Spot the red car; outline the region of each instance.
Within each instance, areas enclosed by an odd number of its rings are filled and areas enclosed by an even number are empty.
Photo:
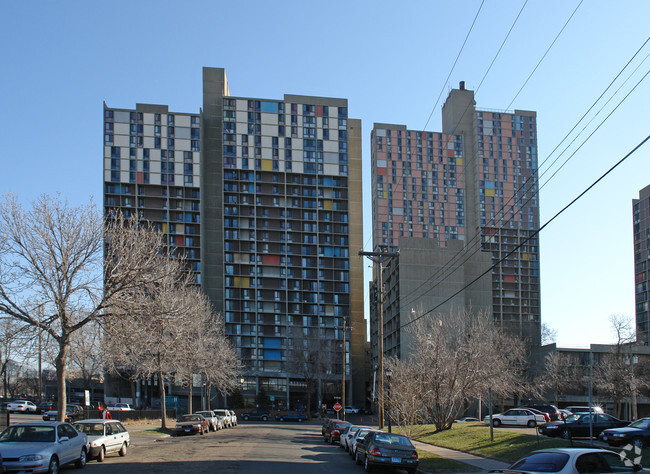
[[[324,441],[332,444],[339,443],[341,434],[351,423],[346,421],[336,420],[332,420],[332,422],[327,424],[324,431]]]
[[[175,428],[176,435],[193,434],[197,433],[201,435],[209,431],[209,421],[201,415],[197,414],[188,414],[186,415],[182,415],[177,421]]]

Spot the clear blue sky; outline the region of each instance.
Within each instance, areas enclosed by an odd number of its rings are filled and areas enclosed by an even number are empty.
[[[102,200],[102,100],[112,107],[134,108],[136,102],[168,104],[173,112],[199,111],[202,99],[202,66],[226,67],[232,95],[279,99],[286,93],[349,98],[349,116],[363,120],[364,162],[370,164],[369,135],[373,122],[404,124],[412,129],[423,129],[432,110],[436,107],[426,130],[441,131],[441,106],[449,89],[463,79],[475,91],[478,108],[536,110],[538,115],[539,163],[543,162],[649,36],[650,1],[644,0],[620,2],[585,0],[519,96],[509,105],[580,0],[529,0],[486,78],[482,80],[524,1],[486,0],[449,82],[445,82],[481,1],[330,1],[326,2],[210,1],[97,1],[5,1],[0,7],[0,155],[2,162],[0,192],[14,191],[26,205],[40,194],[60,192],[74,204]],[[650,181],[650,144],[641,149],[541,233],[542,320],[557,331],[561,346],[583,346],[612,341],[608,318],[612,313],[634,317],[633,247],[631,202]],[[650,78],[644,80],[603,126],[542,189],[540,199],[542,223],[549,219],[650,133]],[[607,98],[632,76],[558,163],[539,179],[542,184],[649,69],[647,44],[634,64],[638,71],[624,73]],[[370,168],[364,172],[366,250],[370,250]],[[542,173],[558,155],[558,151],[542,168]]]

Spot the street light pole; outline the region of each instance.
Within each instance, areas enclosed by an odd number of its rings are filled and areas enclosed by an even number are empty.
[[[369,252],[359,251],[359,255],[368,257],[372,261],[379,266],[378,276],[379,290],[378,294],[379,308],[379,331],[378,352],[380,380],[379,387],[380,391],[379,396],[379,429],[383,429],[385,420],[384,405],[384,368],[383,327],[383,302],[384,298],[383,279],[383,268],[385,259],[399,256],[399,252],[388,252],[386,246],[379,246],[379,252]]]
[[[346,413],[345,409],[346,405],[346,346],[345,348],[346,340],[346,329],[347,329],[345,317],[344,316],[343,325],[343,336],[342,359],[342,396],[343,414],[342,418],[345,422],[346,418]]]

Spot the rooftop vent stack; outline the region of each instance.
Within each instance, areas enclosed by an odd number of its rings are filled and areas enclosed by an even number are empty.
[[[465,90],[465,81],[460,81],[459,85],[459,89],[461,90]]]

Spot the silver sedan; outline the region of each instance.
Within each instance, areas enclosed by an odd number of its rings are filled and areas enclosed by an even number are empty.
[[[57,473],[62,465],[74,462],[78,468],[83,468],[87,460],[87,438],[85,434],[78,432],[70,423],[58,422],[29,422],[14,424],[5,429],[0,435],[0,451],[3,461],[3,466],[6,471],[21,471],[38,473],[43,472]]]

